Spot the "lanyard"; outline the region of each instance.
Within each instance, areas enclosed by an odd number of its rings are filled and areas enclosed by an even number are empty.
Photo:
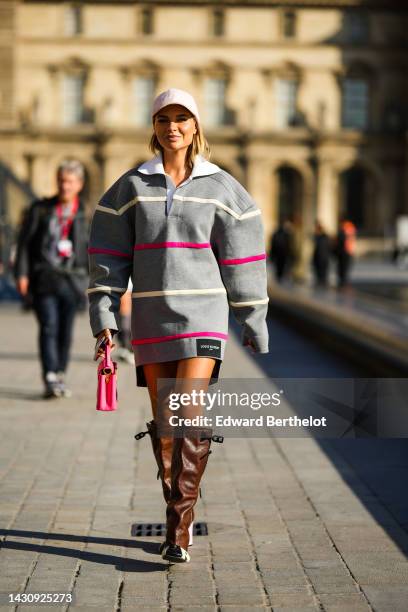
[[[76,196],[72,203],[70,214],[68,218],[64,222],[62,208],[62,204],[60,203],[57,204],[56,211],[58,219],[59,224],[61,228],[61,239],[64,240],[68,238],[71,227],[79,206],[79,200]]]

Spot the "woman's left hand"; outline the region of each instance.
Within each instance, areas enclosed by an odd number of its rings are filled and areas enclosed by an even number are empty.
[[[105,329],[98,335],[95,347],[94,357],[94,361],[96,361],[104,356],[105,350],[105,345],[108,344],[111,348],[112,352],[116,345],[113,343],[112,336],[110,329]]]

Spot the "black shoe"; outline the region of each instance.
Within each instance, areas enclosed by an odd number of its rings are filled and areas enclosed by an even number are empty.
[[[162,554],[162,558],[171,562],[176,563],[182,563],[190,561],[190,556],[188,552],[184,549],[178,545],[168,544],[164,543]]]
[[[189,542],[188,546],[194,545],[193,544],[193,535],[194,521],[193,521],[190,526],[189,529]],[[167,544],[166,540],[159,545],[159,554],[162,554],[163,551],[165,546],[167,545]],[[194,514],[193,512],[193,516],[194,518]]]

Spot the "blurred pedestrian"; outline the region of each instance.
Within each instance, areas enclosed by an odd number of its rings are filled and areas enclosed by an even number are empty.
[[[15,273],[18,251],[18,243],[20,239],[21,235],[22,229],[27,222],[27,218],[30,210],[30,206],[27,206],[21,211],[19,220],[17,224],[16,233],[16,237],[14,246],[14,250],[12,264],[12,269]],[[29,285],[24,293],[20,293],[22,311],[28,311],[32,309],[33,305],[33,297],[31,293],[31,289]]]
[[[331,241],[322,224],[317,220],[315,224],[314,241],[314,249],[312,259],[312,264],[315,276],[315,281],[317,286],[327,287],[329,265],[331,250]]]
[[[345,287],[348,283],[349,275],[355,253],[356,243],[356,230],[355,225],[346,217],[344,216],[340,218],[338,232],[335,240],[334,253],[337,259],[337,267],[338,287],[340,288]]]
[[[290,275],[291,269],[293,262],[293,234],[291,221],[287,219],[281,221],[278,227],[272,236],[270,252],[269,257],[275,269],[275,278],[280,283]]]
[[[296,212],[292,215],[290,225],[291,241],[290,268],[288,272],[290,275],[292,281],[296,283],[303,283],[305,279],[305,262],[303,254],[305,241],[304,239],[302,215]]]
[[[80,196],[84,183],[84,169],[81,163],[75,160],[67,160],[60,164],[57,171],[57,184],[58,190],[56,195],[33,202],[26,215],[19,234],[14,272],[18,291],[23,298],[30,292],[32,296],[32,303],[39,325],[39,347],[42,369],[42,376],[45,388],[44,398],[68,396],[72,393],[66,386],[65,375],[69,360],[74,320],[78,308],[83,298],[88,281],[87,228],[83,203]]]

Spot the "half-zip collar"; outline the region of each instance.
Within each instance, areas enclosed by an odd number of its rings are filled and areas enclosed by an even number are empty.
[[[202,155],[198,154],[195,158],[192,172],[189,178],[193,178],[196,176],[206,176],[221,171],[221,168],[217,165],[212,163],[205,159]],[[163,174],[167,176],[164,169],[161,151],[159,154],[137,167],[138,172],[145,174]]]
[[[173,196],[175,191],[196,177],[201,176],[206,176],[222,171],[219,166],[208,161],[200,154],[196,155],[192,171],[188,178],[176,187],[171,177],[165,173],[161,151],[156,156],[140,165],[137,169],[137,171],[147,175],[156,174],[163,174],[166,180],[167,202],[166,210],[168,215],[172,206]]]

